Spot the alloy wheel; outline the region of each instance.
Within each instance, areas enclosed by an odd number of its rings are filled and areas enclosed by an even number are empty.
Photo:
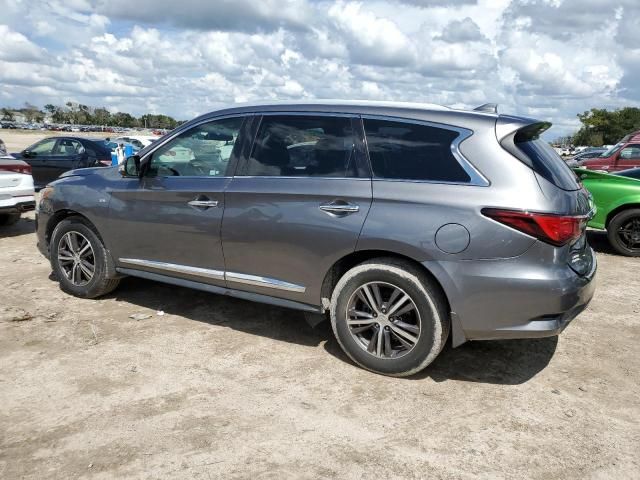
[[[348,329],[358,345],[374,356],[380,358],[399,358],[410,352],[415,346],[420,338],[421,328],[420,314],[414,301],[404,290],[392,284],[385,282],[369,282],[359,287],[352,295],[348,302],[346,315]]]
[[[620,241],[627,249],[634,251],[640,250],[640,216],[631,218],[617,229],[617,234]]]
[[[89,240],[83,235],[76,231],[68,231],[61,239],[58,245],[57,257],[58,263],[65,277],[75,286],[83,286],[89,283],[93,277],[95,272],[95,258],[93,248]]]

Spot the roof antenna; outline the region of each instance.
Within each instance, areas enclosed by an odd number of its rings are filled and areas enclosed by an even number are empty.
[[[498,106],[496,103],[486,103],[472,110],[475,111],[486,113],[493,113],[498,114],[497,110]]]

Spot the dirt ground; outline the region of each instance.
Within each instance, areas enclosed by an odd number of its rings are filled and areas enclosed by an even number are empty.
[[[125,279],[118,290],[101,300],[82,300],[63,294],[50,274],[51,268],[35,247],[34,214],[30,212],[17,225],[0,230],[0,479],[144,478],[225,479],[338,478],[490,478],[577,479],[640,478],[640,275],[640,260],[612,255],[603,234],[591,231],[589,239],[599,253],[598,289],[592,304],[556,339],[468,343],[456,349],[447,348],[421,375],[408,379],[395,379],[372,374],[354,366],[340,350],[326,323],[310,328],[301,313],[132,278]]]

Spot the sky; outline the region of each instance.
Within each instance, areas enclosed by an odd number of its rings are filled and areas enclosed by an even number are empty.
[[[257,101],[317,99],[356,99],[430,102],[457,108],[472,108],[488,102],[499,103],[499,112],[524,115],[553,122],[553,136],[568,135],[580,127],[576,115],[593,107],[609,109],[640,105],[640,0],[391,0],[385,1],[299,0],[0,0],[0,106],[22,107],[26,101],[39,106],[49,103],[60,105],[70,101],[133,113],[165,113],[183,121],[230,104]]]

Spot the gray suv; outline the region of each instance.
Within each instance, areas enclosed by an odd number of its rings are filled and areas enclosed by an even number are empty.
[[[585,238],[586,223],[593,213],[590,197],[556,153],[539,136],[550,124],[526,118],[500,115],[489,105],[469,112],[431,105],[392,103],[309,102],[235,107],[211,113],[188,122],[117,167],[69,171],[42,191],[37,213],[38,243],[65,292],[88,299],[112,292],[122,277],[129,275],[329,316],[337,340],[349,357],[364,368],[387,375],[406,376],[421,370],[439,354],[449,336],[454,347],[467,341],[555,336],[588,305],[595,289],[596,260]]]

